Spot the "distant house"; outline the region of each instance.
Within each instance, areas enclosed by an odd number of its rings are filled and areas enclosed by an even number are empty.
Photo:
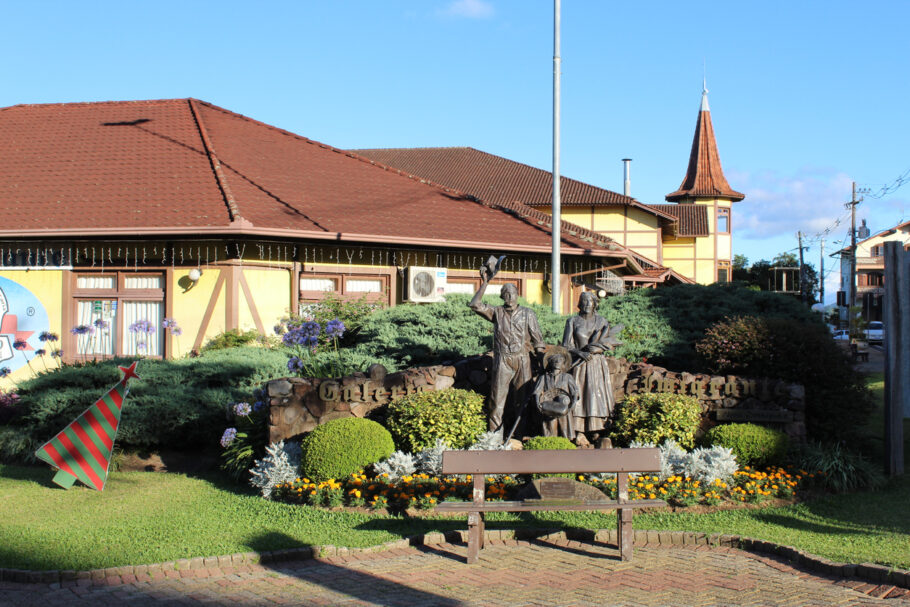
[[[745,195],[731,188],[722,171],[705,90],[703,94],[686,175],[678,189],[666,196],[667,204],[646,204],[631,197],[565,177],[560,179],[561,218],[612,240],[653,261],[685,281],[705,284],[730,281],[731,277],[732,247],[732,203],[743,200]],[[468,147],[451,148],[399,148],[354,150],[359,154],[412,175],[467,193],[483,201],[496,204],[520,203],[551,213],[552,199],[552,173]]]
[[[861,306],[863,318],[868,321],[881,321],[883,314],[884,277],[884,243],[894,241],[901,243],[905,250],[910,250],[910,220],[872,235],[856,243],[856,280],[854,285],[851,280],[851,247],[845,247],[831,255],[840,257],[841,281],[841,290],[845,295],[846,302],[850,302],[852,289],[856,288],[856,305]],[[845,322],[848,318],[846,309],[844,307],[841,317]]]
[[[358,155],[328,146],[195,99],[149,101],[24,105],[0,108],[0,360],[0,367],[24,374],[45,330],[61,335],[64,360],[117,355],[171,356],[199,348],[213,336],[231,329],[270,331],[277,320],[332,292],[342,298],[361,297],[387,305],[437,299],[444,292],[473,292],[478,284],[478,268],[490,254],[508,254],[497,283],[513,282],[528,301],[549,302],[551,216],[516,201],[487,201],[452,187],[436,185]],[[574,299],[588,277],[632,287],[686,281],[667,268],[600,233],[564,221],[560,227],[564,300]],[[179,338],[160,329],[163,318],[174,318],[184,331]],[[101,325],[95,333],[71,334],[71,328]],[[141,331],[144,320],[156,330]]]

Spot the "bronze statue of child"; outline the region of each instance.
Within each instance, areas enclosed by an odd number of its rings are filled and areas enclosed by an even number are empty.
[[[568,373],[571,356],[565,348],[556,345],[544,356],[545,373],[538,378],[535,384],[532,398],[535,407],[543,419],[541,432],[545,436],[562,436],[570,440],[575,439],[575,423],[573,411],[579,396],[578,388],[572,375]]]

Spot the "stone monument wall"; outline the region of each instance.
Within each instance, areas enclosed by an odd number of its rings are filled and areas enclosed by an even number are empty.
[[[453,387],[473,390],[488,395],[492,355],[488,353],[451,364],[424,367],[388,374],[381,365],[373,365],[367,373],[359,373],[339,379],[293,378],[272,381],[267,384],[270,409],[270,438],[272,442],[299,436],[330,420],[345,417],[363,417],[404,395]],[[782,430],[798,443],[805,440],[805,395],[803,386],[776,380],[673,372],[647,363],[630,363],[624,359],[607,357],[617,403],[630,394],[645,392],[672,392],[696,397],[702,407],[702,432],[721,422],[752,422]]]

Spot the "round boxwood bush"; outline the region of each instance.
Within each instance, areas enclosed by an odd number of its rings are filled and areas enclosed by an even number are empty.
[[[523,444],[523,450],[561,450],[576,449],[576,445],[566,438],[557,436],[551,437],[538,436],[531,438]],[[532,474],[530,478],[535,479],[549,477],[575,478],[574,473],[559,473],[557,474]]]
[[[691,396],[669,393],[640,393],[627,396],[617,407],[612,435],[613,441],[625,446],[635,442],[647,443],[658,445],[670,438],[685,449],[693,449],[695,441],[695,433],[700,423],[701,409],[699,402]]]
[[[740,466],[750,465],[754,467],[780,464],[786,454],[789,442],[787,435],[780,431],[750,423],[731,423],[716,426],[710,429],[705,436],[705,442],[711,446],[722,446],[731,449],[734,453]]]
[[[341,479],[389,456],[396,450],[390,434],[383,426],[373,420],[351,417],[332,420],[319,426],[306,436],[302,442],[301,465],[301,474],[314,481],[323,481],[331,479]]]
[[[434,446],[437,439],[443,439],[451,449],[461,449],[471,445],[486,428],[485,416],[483,410],[484,397],[472,391],[457,389],[446,389],[438,391],[417,392],[392,402],[388,406],[387,419],[386,423],[398,448],[403,451],[415,453]]]

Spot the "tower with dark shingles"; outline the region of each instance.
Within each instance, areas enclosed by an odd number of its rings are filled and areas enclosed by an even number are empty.
[[[694,205],[703,207],[707,215],[710,238],[705,246],[693,247],[691,262],[694,267],[695,280],[700,283],[717,281],[724,282],[730,281],[732,253],[732,203],[743,200],[746,195],[733,189],[724,176],[715,138],[707,96],[708,90],[704,87],[686,174],[679,188],[665,197],[667,201],[682,205]]]

